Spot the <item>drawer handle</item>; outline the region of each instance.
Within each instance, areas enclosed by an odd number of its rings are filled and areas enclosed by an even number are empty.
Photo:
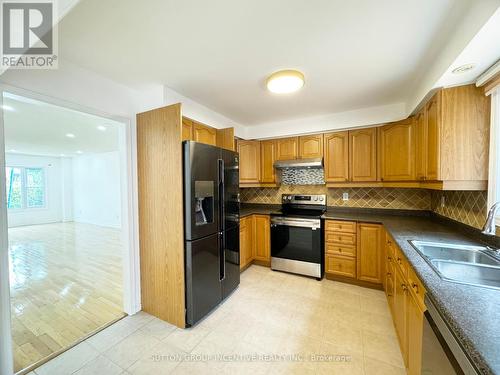
[[[418,286],[414,281],[412,284],[412,288],[414,289],[417,294],[418,292]]]
[[[387,257],[388,261],[392,261],[392,257],[390,256]]]
[[[388,277],[391,277],[391,273],[389,271],[387,274]]]
[[[402,265],[400,264],[402,264],[402,260],[399,256],[397,259],[398,264]]]

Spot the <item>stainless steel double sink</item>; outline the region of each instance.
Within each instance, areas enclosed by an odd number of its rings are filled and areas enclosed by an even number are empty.
[[[412,245],[442,279],[463,284],[480,286],[492,288],[500,289],[500,258],[498,254],[495,250],[479,246],[460,245],[456,244],[418,241],[409,241]]]

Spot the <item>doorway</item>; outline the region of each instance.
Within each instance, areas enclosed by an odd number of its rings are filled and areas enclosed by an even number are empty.
[[[3,92],[3,116],[5,147],[5,178],[8,227],[8,249],[11,310],[12,344],[15,372],[33,368],[75,344],[84,338],[124,316],[124,267],[126,263],[128,228],[124,202],[127,194],[125,146],[125,123],[9,93]]]

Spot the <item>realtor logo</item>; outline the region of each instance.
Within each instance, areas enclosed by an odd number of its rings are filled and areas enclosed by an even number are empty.
[[[57,68],[57,31],[55,28],[55,5],[54,0],[32,0],[29,2],[1,0],[2,39],[1,56],[1,68],[32,69],[52,69]]]

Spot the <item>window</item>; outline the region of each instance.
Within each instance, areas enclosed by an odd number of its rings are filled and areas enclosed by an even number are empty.
[[[490,146],[489,182],[488,203],[488,208],[492,206],[496,202],[500,200],[500,88],[498,88],[491,93],[491,117]],[[497,216],[497,225],[500,225],[500,216]]]
[[[46,206],[45,197],[45,174],[43,168],[6,167],[6,182],[7,204],[7,209],[23,209],[42,208]]]

